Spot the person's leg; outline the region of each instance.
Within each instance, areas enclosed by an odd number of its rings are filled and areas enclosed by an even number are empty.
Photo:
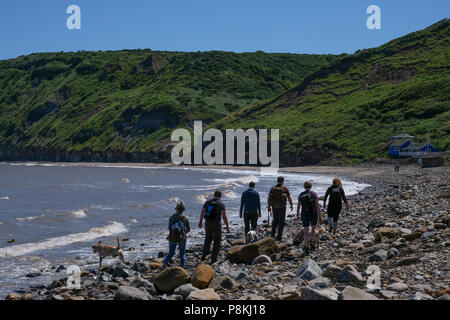
[[[272,211],[273,216],[272,221],[271,237],[275,238],[276,230],[278,226],[278,209],[273,208]]]
[[[308,216],[307,216],[303,214],[302,213],[301,218],[303,226],[303,243],[305,252],[308,256],[309,252],[309,247],[310,243],[309,238],[309,221]]]
[[[177,244],[173,242],[169,241],[169,252],[165,259],[164,258],[163,266],[167,266],[169,262],[173,257],[175,253],[176,246]]]
[[[342,207],[338,208],[337,208],[333,217],[333,233],[336,233],[338,224],[339,215],[342,209]]]
[[[250,215],[249,213],[245,213],[244,216],[245,232],[245,238],[250,230]]]
[[[185,264],[186,241],[185,241],[178,243],[180,256],[180,265],[183,269]]]
[[[212,253],[211,256],[211,261],[212,263],[216,262],[220,251],[221,246],[222,234],[222,227],[220,224],[214,229],[213,238],[213,242],[214,240]]]
[[[207,220],[205,223],[205,239],[204,243],[202,256],[201,260],[204,260],[206,257],[210,252],[211,247],[211,243],[213,239],[212,237],[213,235],[211,228],[209,226]]]
[[[278,234],[276,239],[279,241],[281,241],[285,223],[286,212],[286,208],[281,208],[279,214],[278,230]]]
[[[251,221],[251,226],[252,230],[256,231],[257,229],[257,224],[258,216],[257,212],[253,213],[252,212]]]

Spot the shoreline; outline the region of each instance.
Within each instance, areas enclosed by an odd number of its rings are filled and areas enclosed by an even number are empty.
[[[301,245],[292,243],[300,227],[293,212],[287,211],[286,225],[282,243],[277,244],[278,252],[270,255],[270,262],[253,265],[242,263],[232,264],[226,258],[226,252],[233,246],[242,242],[243,235],[236,230],[222,236],[224,243],[219,258],[219,263],[212,266],[215,280],[210,285],[221,299],[229,300],[244,299],[303,299],[327,299],[336,300],[338,296],[343,295],[347,286],[354,287],[378,299],[405,299],[424,300],[450,297],[450,270],[447,265],[450,255],[448,202],[450,191],[449,179],[450,170],[449,166],[434,168],[422,169],[415,165],[402,166],[400,173],[394,174],[391,165],[362,165],[350,167],[317,166],[280,168],[280,172],[327,174],[333,173],[354,181],[368,183],[372,185],[357,194],[348,197],[351,205],[350,211],[341,213],[339,232],[335,238],[325,230],[319,251],[313,251],[309,257],[320,268],[322,274],[313,279],[304,279],[297,274],[300,266],[307,261]],[[82,263],[82,289],[67,289],[63,279],[31,289],[22,295],[17,293],[15,298],[38,300],[56,299],[65,300],[106,300],[123,298],[120,289],[140,288],[146,295],[144,300],[181,300],[184,296],[161,292],[155,288],[154,281],[160,272],[162,257],[131,261],[127,266],[111,259],[111,264],[102,270],[91,269]],[[369,265],[377,265],[381,270],[381,289],[372,291],[364,288],[367,277],[365,271]],[[187,248],[186,272],[191,275],[200,263],[202,244],[193,244]],[[61,163],[61,165],[99,166],[170,167],[166,164],[106,163]],[[259,170],[253,167],[219,166],[196,166],[193,168],[247,170]],[[271,232],[261,221],[268,217],[264,211],[259,222],[261,238],[267,237]],[[342,273],[348,273],[351,269],[349,279],[343,279]],[[178,266],[177,254],[171,266]],[[339,275],[332,274],[331,269],[337,271]],[[28,164],[47,164],[43,163],[28,162]],[[160,248],[165,254],[168,248]],[[47,163],[55,166],[60,163]]]

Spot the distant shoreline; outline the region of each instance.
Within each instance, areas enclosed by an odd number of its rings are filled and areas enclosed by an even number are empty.
[[[188,168],[211,169],[238,170],[246,170],[259,171],[259,169],[265,167],[245,166],[219,165],[204,165],[178,166],[171,163],[145,163],[125,162],[121,163],[117,162],[58,162],[35,161],[0,161],[1,164],[19,165],[17,164],[48,166],[69,166],[92,167],[141,167],[150,168],[154,167],[159,168],[177,168],[190,169]],[[306,166],[284,167],[279,168],[278,172],[297,173],[328,174],[341,174],[345,176],[364,177],[386,173],[393,168],[388,165],[358,166],[324,166],[314,165],[312,166]]]

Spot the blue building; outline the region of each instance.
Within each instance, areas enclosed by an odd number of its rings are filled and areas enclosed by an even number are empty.
[[[392,142],[389,147],[388,154],[392,157],[401,157],[424,156],[431,155],[440,153],[440,151],[428,142],[424,143],[415,143],[413,139],[415,137],[404,134],[403,134],[389,138]]]

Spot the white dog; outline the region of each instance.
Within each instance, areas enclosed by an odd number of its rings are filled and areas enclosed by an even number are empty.
[[[248,232],[246,236],[246,243],[249,243],[257,241],[258,237],[257,232],[252,230]]]

